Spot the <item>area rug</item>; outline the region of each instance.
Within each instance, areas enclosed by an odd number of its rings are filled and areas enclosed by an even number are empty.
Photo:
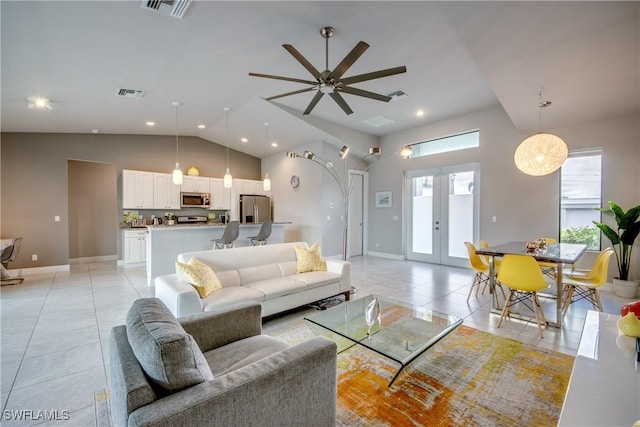
[[[360,346],[354,346],[338,355],[338,426],[542,426],[557,425],[574,358],[560,353],[541,349],[513,340],[477,330],[463,325],[450,334],[408,366],[390,388],[388,384],[399,368],[398,364]],[[265,332],[294,344],[312,336],[311,331],[300,321],[266,328]],[[96,394],[97,426],[104,427],[109,426],[107,392],[101,391]]]

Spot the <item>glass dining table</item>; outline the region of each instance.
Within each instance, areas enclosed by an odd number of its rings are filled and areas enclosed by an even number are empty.
[[[587,249],[587,245],[581,244],[571,244],[567,243],[547,244],[543,250],[538,250],[531,252],[527,252],[526,246],[527,242],[519,241],[515,241],[483,248],[478,248],[475,252],[479,255],[489,256],[490,276],[490,290],[493,296],[493,308],[496,312],[501,309],[499,306],[495,289],[496,280],[495,277],[495,258],[510,254],[533,256],[536,260],[555,264],[556,269],[555,276],[556,288],[557,292],[556,297],[556,317],[555,322],[547,320],[549,326],[562,327],[562,308],[563,270],[563,266],[575,264]]]

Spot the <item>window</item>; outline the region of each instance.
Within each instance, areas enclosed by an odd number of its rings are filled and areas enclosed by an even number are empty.
[[[411,144],[412,151],[411,158],[424,156],[441,153],[461,150],[469,148],[479,147],[479,131],[477,130],[464,133]]]
[[[601,213],[595,209],[601,208],[601,186],[602,178],[601,149],[570,153],[561,169],[560,232],[560,241],[564,243],[577,243],[586,244],[589,250],[600,250],[600,233],[592,221],[600,221]]]

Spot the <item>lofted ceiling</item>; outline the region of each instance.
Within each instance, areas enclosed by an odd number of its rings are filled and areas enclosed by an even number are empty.
[[[180,101],[178,128],[179,135],[194,135],[258,157],[320,139],[339,146],[346,141],[345,135],[360,135],[363,146],[386,134],[501,104],[518,129],[524,133],[538,131],[538,87],[544,87],[544,97],[554,104],[544,112],[544,127],[550,129],[640,112],[640,2],[453,2],[335,1],[297,2],[193,1],[182,20],[144,9],[139,1],[1,1],[2,131],[11,132],[111,133],[172,135],[175,131],[175,112],[172,101]],[[329,42],[329,68],[334,68],[361,39],[371,46],[346,73],[344,77],[404,65],[407,73],[352,85],[365,90],[387,95],[400,89],[409,96],[386,103],[344,94],[354,113],[348,116],[328,97],[324,97],[309,116],[301,115],[313,96],[313,91],[267,102],[264,98],[306,87],[302,84],[247,76],[250,71],[310,80],[309,74],[281,45],[290,43],[318,69],[324,69],[325,43],[318,30],[327,25],[336,29]],[[28,109],[27,96],[50,97],[53,110]],[[118,88],[144,90],[141,100],[115,97]],[[269,122],[269,142],[278,141],[279,148],[269,147],[265,138],[264,122]],[[365,122],[386,119],[391,123],[376,127]],[[224,107],[230,107],[228,138]],[[152,129],[144,124],[149,119],[157,123]],[[416,110],[424,110],[424,117],[416,117]]]

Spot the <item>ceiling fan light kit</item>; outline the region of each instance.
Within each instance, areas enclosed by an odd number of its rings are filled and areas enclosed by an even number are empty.
[[[307,80],[282,76],[257,73],[249,73],[250,76],[281,80],[305,84],[311,86],[306,88],[269,97],[265,100],[271,100],[306,92],[317,91],[302,115],[309,115],[323,96],[327,93],[341,109],[348,115],[354,113],[340,93],[344,93],[385,102],[389,102],[392,98],[388,96],[349,86],[357,83],[394,75],[406,72],[406,67],[402,66],[366,73],[345,78],[342,76],[370,46],[361,40],[343,59],[333,70],[329,70],[328,57],[329,39],[335,31],[333,27],[322,27],[320,33],[325,40],[325,70],[320,72],[290,44],[284,44],[283,47],[312,75],[315,80]]]

